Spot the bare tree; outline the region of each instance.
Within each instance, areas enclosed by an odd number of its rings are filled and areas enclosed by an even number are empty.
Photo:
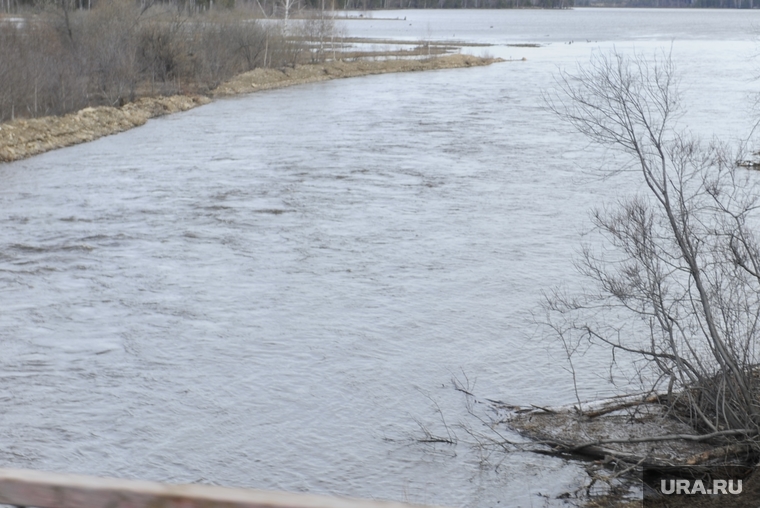
[[[284,19],[287,20],[289,19],[292,8],[299,6],[297,0],[280,0],[281,5]]]
[[[760,250],[752,229],[757,225],[757,174],[738,166],[742,149],[733,150],[716,140],[706,143],[675,127],[680,113],[677,75],[670,55],[662,53],[650,58],[615,53],[594,55],[589,65],[559,76],[557,92],[546,97],[549,108],[589,139],[622,155],[623,165],[609,171],[636,170],[642,185],[639,193],[593,213],[593,221],[607,243],[604,249],[585,247],[577,266],[593,283],[593,288],[574,296],[556,290],[545,301],[547,323],[562,340],[566,351],[577,354],[597,345],[609,349],[613,355],[630,354],[639,379],[647,390],[665,392],[667,403],[700,430],[709,433],[728,431],[732,439],[756,440],[760,425],[757,343],[760,338]]]
[[[85,19],[79,20],[78,32],[81,40],[79,54],[85,65],[92,84],[91,88],[96,96],[106,105],[117,106],[134,99],[139,70],[138,57],[138,41],[140,16],[146,11],[136,9],[133,2],[122,0],[106,0],[98,3],[97,7],[89,13]]]
[[[292,34],[297,39],[304,43],[309,48],[310,59],[311,63],[323,62],[328,58],[328,47],[334,47],[334,40],[335,36],[338,31],[333,18],[325,16],[323,11],[315,16],[304,19],[297,25],[290,23]]]

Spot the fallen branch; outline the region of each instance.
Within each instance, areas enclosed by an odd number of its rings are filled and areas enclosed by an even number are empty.
[[[603,444],[628,444],[652,442],[680,440],[684,440],[698,442],[704,441],[718,437],[743,435],[749,437],[757,434],[757,432],[750,429],[732,429],[730,430],[720,431],[702,435],[676,434],[638,438],[616,439],[608,439],[589,442],[579,445],[567,451],[574,452],[590,446],[597,446]]]
[[[647,467],[674,467],[679,464],[642,455],[636,454],[593,445],[589,445],[583,448],[582,451],[572,444],[556,440],[544,440],[534,443],[550,446],[551,450],[541,449],[533,449],[532,452],[545,455],[565,457],[568,455],[581,455],[593,459],[600,459],[608,461],[611,459],[628,463],[640,463]]]
[[[750,446],[746,444],[734,444],[716,448],[711,450],[690,456],[684,462],[688,465],[695,465],[702,464],[710,460],[717,459],[723,459],[731,455],[739,455],[747,453],[751,450]]]
[[[642,399],[631,400],[608,406],[606,406],[595,411],[585,411],[584,415],[590,418],[593,418],[607,414],[620,410],[645,404],[650,404],[659,403],[662,396],[658,394],[654,394]]]
[[[620,410],[647,404],[659,404],[672,398],[665,394],[661,393],[651,393],[649,394],[642,394],[618,396],[592,402],[586,401],[582,403],[584,408],[582,415],[589,418],[593,418],[615,412]],[[509,404],[502,401],[490,399],[485,399],[485,401],[491,404],[494,408],[503,410],[518,414],[540,411],[544,413],[554,414],[563,413],[578,413],[578,407],[577,403],[553,407],[549,407],[532,404],[529,406],[518,406]],[[672,394],[676,396],[681,394]]]

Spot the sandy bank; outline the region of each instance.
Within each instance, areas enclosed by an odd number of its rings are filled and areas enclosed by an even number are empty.
[[[10,162],[55,149],[88,141],[119,132],[144,124],[148,119],[193,108],[211,102],[209,97],[176,95],[171,97],[145,97],[119,108],[111,107],[86,108],[77,112],[60,117],[47,117],[32,119],[20,119],[0,125],[0,162]],[[362,76],[374,74],[456,68],[487,65],[504,60],[456,54],[424,60],[389,60],[345,62],[339,61],[299,66],[294,69],[259,69],[239,75],[211,92],[213,98],[333,79]]]
[[[216,97],[232,95],[327,80],[386,73],[422,71],[489,65],[504,60],[498,59],[477,57],[468,55],[456,54],[422,60],[402,60],[356,61],[352,62],[334,61],[322,64],[306,65],[281,70],[273,69],[258,69],[238,76],[215,89],[211,94]]]
[[[124,131],[141,125],[151,118],[190,109],[199,105],[208,103],[212,100],[203,96],[178,96],[168,97],[141,98],[120,108],[106,107],[86,108],[77,112],[60,117],[44,117],[32,119],[18,119],[8,123],[0,124],[0,161],[8,162],[25,158],[51,150],[93,140],[108,135]]]

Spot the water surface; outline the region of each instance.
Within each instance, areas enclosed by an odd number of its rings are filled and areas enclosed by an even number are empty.
[[[432,35],[498,43],[487,50],[497,56],[528,59],[480,68],[366,77],[301,86],[219,101],[112,137],[0,166],[0,233],[0,401],[0,455],[5,466],[182,482],[196,482],[467,506],[536,506],[579,485],[587,475],[577,465],[534,455],[487,456],[465,443],[469,438],[456,424],[479,425],[467,415],[462,394],[451,389],[450,378],[469,379],[478,395],[520,404],[561,404],[575,399],[557,347],[536,337],[532,315],[543,292],[559,283],[578,286],[571,258],[585,237],[589,206],[636,189],[633,175],[610,180],[598,178],[599,152],[563,128],[542,108],[541,91],[551,89],[557,71],[587,60],[593,51],[671,51],[682,70],[686,120],[697,132],[737,139],[753,122],[747,99],[752,91],[754,11],[632,11],[580,9],[573,11],[398,11],[374,14],[409,19],[347,21],[350,34],[378,37],[421,37],[419,22]],[[604,357],[585,357],[579,386],[584,397],[611,394]],[[446,434],[437,406],[461,441],[458,446],[414,444],[419,422],[438,435]],[[506,46],[519,41],[540,42],[538,49]]]

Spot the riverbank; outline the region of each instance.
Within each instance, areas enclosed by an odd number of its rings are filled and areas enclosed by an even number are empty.
[[[585,485],[562,495],[587,508],[633,508],[645,501],[645,506],[652,507],[730,506],[735,507],[755,506],[760,494],[760,471],[757,467],[757,457],[746,440],[728,441],[731,431],[717,431],[705,434],[692,426],[676,404],[669,402],[664,393],[618,397],[584,404],[583,412],[579,412],[576,404],[554,408],[509,406],[494,403],[493,408],[507,426],[529,440],[521,445],[521,449],[568,460],[578,460],[589,474]],[[682,480],[692,481],[700,478],[711,489],[713,480],[730,480],[742,486],[724,498],[717,493],[693,491],[675,494],[662,490],[661,481]]]
[[[59,148],[94,140],[104,136],[121,132],[144,124],[149,119],[194,108],[208,103],[214,98],[328,80],[386,73],[424,71],[490,65],[503,59],[456,54],[421,60],[359,60],[351,62],[337,61],[279,69],[257,69],[237,76],[210,92],[210,97],[198,95],[177,95],[169,97],[144,97],[120,107],[104,107],[88,108],[60,117],[46,117],[31,119],[19,119],[0,125],[0,162],[11,162]]]

